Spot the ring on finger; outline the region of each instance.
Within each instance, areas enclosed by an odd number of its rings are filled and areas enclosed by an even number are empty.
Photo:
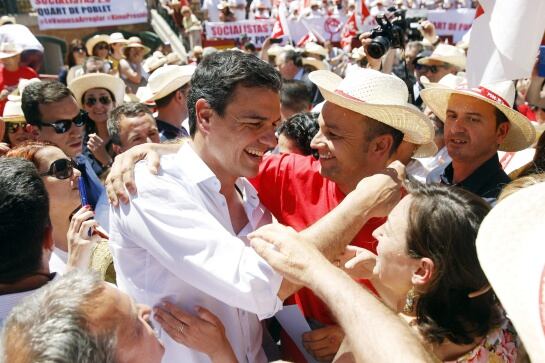
[[[183,334],[184,329],[185,325],[183,322],[182,322],[180,326],[179,325],[177,329],[180,334]]]

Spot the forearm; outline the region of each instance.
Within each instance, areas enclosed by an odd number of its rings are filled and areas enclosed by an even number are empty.
[[[327,305],[331,310],[336,319],[344,330],[357,362],[393,362],[397,361],[412,362],[435,362],[433,358],[425,349],[412,329],[391,310],[383,304],[368,291],[360,286],[345,273],[331,265],[324,265],[322,270],[316,272],[314,282],[310,286],[313,290]],[[390,349],[393,344],[396,349]]]

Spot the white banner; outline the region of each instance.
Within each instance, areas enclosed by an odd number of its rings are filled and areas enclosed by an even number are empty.
[[[248,37],[257,47],[261,47],[264,40],[271,35],[275,20],[273,18],[268,20],[248,20],[232,22],[205,22],[206,35],[207,39],[239,39],[243,36]]]
[[[148,22],[148,14],[147,5],[145,0],[133,0],[129,1],[115,0],[32,0],[32,5],[38,15],[39,30],[52,29],[64,29],[94,27],[111,26]]]
[[[428,18],[435,26],[437,35],[443,37],[451,37],[454,43],[458,42],[469,29],[470,29],[474,19],[476,9],[464,8],[448,10],[438,10],[428,11]]]

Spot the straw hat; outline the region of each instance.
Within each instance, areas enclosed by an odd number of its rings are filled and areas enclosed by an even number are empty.
[[[437,145],[436,145],[434,141],[431,141],[431,142],[423,144],[418,147],[413,154],[412,158],[424,158],[434,156],[438,151]]]
[[[170,65],[178,65],[181,63],[181,59],[179,55],[175,52],[172,52],[166,55],[166,63]]]
[[[303,65],[309,65],[313,67],[317,70],[329,70],[329,64],[324,61],[316,59],[317,58],[308,57],[304,57],[302,60]]]
[[[421,76],[420,81],[425,88],[425,89],[436,88],[448,88],[453,89],[462,88],[462,87],[466,88],[468,84],[464,72],[459,72],[455,75],[451,74],[444,75],[439,82],[435,83],[430,81],[426,76]]]
[[[11,96],[10,94],[4,108],[2,117],[0,117],[0,120],[4,122],[25,122],[25,118],[22,109],[22,104],[20,96]]]
[[[140,100],[145,103],[152,100],[157,100],[162,98],[180,88],[189,82],[194,72],[196,67],[192,65],[179,66],[175,65],[165,65],[157,70],[149,77],[147,87],[139,95]]]
[[[123,47],[126,48],[140,48],[144,49],[144,54],[146,54],[150,52],[151,50],[150,48],[144,45],[143,45],[142,41],[139,37],[135,36],[132,36],[127,40],[127,44]]]
[[[452,94],[459,94],[473,97],[488,103],[494,106],[504,113],[510,123],[510,129],[503,143],[499,146],[499,150],[504,151],[520,151],[530,146],[535,141],[535,131],[530,122],[524,115],[513,109],[512,103],[515,98],[515,88],[512,81],[506,81],[469,89],[465,86],[454,88],[443,86],[423,89],[420,94],[424,102],[432,111],[436,116],[444,122],[449,99]]]
[[[93,49],[95,45],[101,42],[105,42],[110,45],[110,36],[102,34],[98,35],[96,35],[90,38],[86,41],[85,46],[87,50],[88,55],[92,55]]]
[[[16,20],[14,17],[5,15],[5,16],[0,17],[0,26],[7,24],[16,24]]]
[[[312,42],[306,42],[304,48],[304,52],[308,53],[317,54],[323,56],[324,58],[328,56],[328,52],[327,49],[320,45],[316,43]]]
[[[440,43],[434,50],[430,56],[422,58],[418,60],[418,64],[427,65],[433,65],[433,61],[438,61],[450,64],[455,66],[461,69],[465,69],[466,65],[466,56],[463,50],[457,47],[450,45]]]
[[[487,215],[480,227],[476,242],[477,254],[481,265],[496,295],[505,309],[530,357],[532,362],[542,362],[545,355],[545,247],[542,230],[545,220],[545,183],[541,182],[518,191],[498,203]]]
[[[125,92],[125,83],[119,78],[108,74],[100,73],[94,73],[90,74],[86,74],[73,80],[67,87],[72,91],[77,102],[80,108],[83,108],[82,99],[86,91],[96,88],[103,88],[109,90],[115,98],[115,104],[119,105],[123,103]]]
[[[152,55],[144,60],[143,65],[143,69],[148,73],[150,73],[167,63],[167,59],[162,52],[158,51],[155,51]]]
[[[23,50],[22,47],[10,42],[5,42],[0,44],[0,59],[4,59],[13,57],[20,54]]]
[[[120,43],[126,44],[128,41],[129,40],[125,39],[123,34],[119,32],[115,32],[109,35],[109,44]]]
[[[356,68],[351,71],[350,77],[343,79],[331,71],[316,71],[309,74],[309,79],[317,85],[325,100],[339,106],[369,117],[386,124],[404,133],[404,140],[416,144],[425,144],[433,141],[434,133],[434,128],[431,120],[427,117],[414,106],[408,103],[408,89],[404,82],[396,76],[386,74],[370,69]]]

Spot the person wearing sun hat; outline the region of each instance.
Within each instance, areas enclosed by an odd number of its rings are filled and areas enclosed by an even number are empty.
[[[498,150],[512,152],[523,150],[530,146],[535,140],[535,129],[527,118],[512,107],[515,97],[515,88],[512,80],[490,84],[484,84],[475,88],[469,88],[466,82],[462,82],[456,87],[429,87],[423,90],[421,95],[424,102],[438,118],[444,122],[444,139],[447,150],[452,162],[433,171],[428,175],[427,182],[439,182],[464,188],[494,203],[503,186],[511,181],[502,168],[498,155]]]
[[[128,43],[124,46],[123,50],[125,58],[120,60],[119,69],[120,78],[125,82],[129,93],[136,94],[138,88],[146,85],[149,75],[143,68],[143,60],[145,55],[150,52],[150,48],[144,45],[139,37],[134,36],[128,39]]]
[[[188,111],[187,106],[187,95],[190,84],[190,80],[195,70],[195,66],[191,65],[180,66],[176,65],[165,65],[154,72],[150,77],[145,91],[140,92],[141,102],[146,103],[151,102],[155,102],[158,113],[156,120],[162,142],[168,140],[189,136],[188,130],[182,126],[184,122],[187,122]]]
[[[13,43],[5,42],[0,44],[0,114],[2,114],[4,106],[7,101],[7,96],[16,89],[20,79],[30,79],[39,77],[38,75],[32,68],[20,65],[20,59],[23,49]]]
[[[437,82],[443,78],[448,73],[454,74],[465,69],[466,65],[466,57],[464,51],[457,47],[446,44],[439,44],[429,56],[418,59],[417,62],[419,66],[420,74],[428,77],[431,82]]]
[[[107,120],[111,111],[118,105],[123,103],[125,92],[125,86],[123,82],[120,78],[108,74],[100,73],[93,73],[84,75],[73,80],[68,86],[72,92],[79,107],[87,113],[88,117],[83,136],[83,154],[88,157],[97,175],[100,175],[113,160],[112,155],[107,151],[106,146],[110,138],[108,133],[107,124]]]
[[[110,46],[109,47],[110,36],[103,34],[97,34],[88,39],[85,44],[87,51],[89,56],[96,56],[106,60],[109,56],[109,52]]]
[[[128,44],[128,40],[124,38],[123,34],[119,32],[115,32],[109,35],[110,54],[109,59],[112,64],[112,69],[114,74],[118,74],[119,64],[120,60],[124,57],[123,50],[124,45]]]

